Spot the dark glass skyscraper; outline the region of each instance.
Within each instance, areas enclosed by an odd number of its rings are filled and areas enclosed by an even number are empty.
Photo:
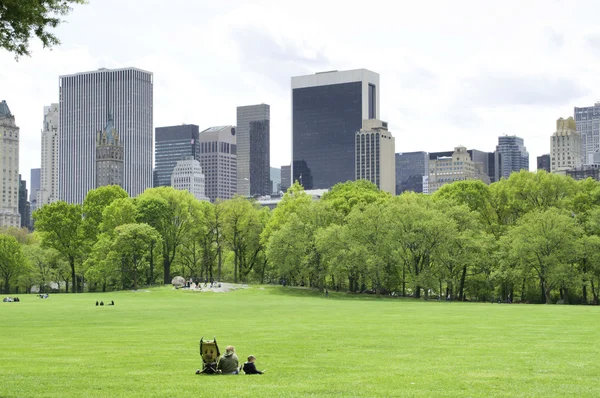
[[[327,72],[292,78],[292,170],[293,182],[298,181],[307,189],[328,189],[337,183],[355,180],[355,149],[354,145],[355,135],[362,127],[363,119],[379,119],[379,75],[365,69]]]
[[[423,178],[429,175],[429,157],[427,152],[409,152],[405,153],[395,153],[396,171],[396,195],[406,191],[410,191],[419,193],[423,193]]]
[[[192,157],[200,162],[200,153],[198,145],[199,137],[199,127],[196,125],[184,125],[164,127],[159,127],[155,129],[155,159],[154,186],[170,186],[172,173],[178,161]]]
[[[543,154],[545,155],[538,156],[537,159],[537,170],[544,170],[550,173],[551,165],[551,158],[549,154]]]

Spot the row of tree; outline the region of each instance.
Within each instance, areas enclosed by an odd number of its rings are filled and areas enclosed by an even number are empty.
[[[134,288],[159,283],[168,284],[174,275],[206,280],[276,283],[285,280],[287,284],[359,292],[429,298],[433,296],[463,300],[511,300],[531,302],[599,303],[600,285],[600,183],[590,179],[580,182],[556,174],[520,172],[489,186],[479,181],[463,181],[444,186],[433,195],[407,193],[393,198],[365,180],[338,184],[317,202],[297,184],[291,187],[273,212],[241,197],[215,204],[198,201],[189,193],[165,187],[150,189],[136,198],[129,198],[125,191],[115,186],[98,188],[88,194],[82,206],[56,202],[35,212],[36,234],[14,231],[0,235],[0,276],[4,282],[4,290],[37,286],[47,290],[51,282],[60,282],[70,292]]]

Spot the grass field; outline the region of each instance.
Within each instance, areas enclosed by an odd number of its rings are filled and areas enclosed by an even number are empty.
[[[307,396],[334,397],[421,396],[508,396],[600,396],[598,369],[600,357],[600,308],[579,306],[510,305],[432,302],[396,299],[357,298],[333,294],[328,300],[312,291],[277,287],[255,288],[224,293],[197,293],[160,288],[147,291],[73,295],[52,295],[47,301],[22,294],[20,303],[0,303],[0,397],[124,397],[227,396],[284,397]],[[267,374],[254,376],[198,376],[193,373],[201,365],[197,344],[201,336],[216,337],[222,350],[230,343],[235,346],[241,362],[249,354],[256,354],[258,369],[267,368]],[[95,307],[95,300],[116,301],[116,307]]]

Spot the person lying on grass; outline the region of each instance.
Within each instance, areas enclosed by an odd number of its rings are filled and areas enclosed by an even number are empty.
[[[252,355],[250,355],[247,362],[243,365],[243,371],[247,374],[263,374],[264,371],[260,371],[256,369],[255,363],[256,357]]]
[[[235,348],[232,346],[226,346],[226,352],[222,358],[218,361],[217,369],[221,371],[222,374],[239,374],[238,366],[239,366],[238,358],[235,352]]]

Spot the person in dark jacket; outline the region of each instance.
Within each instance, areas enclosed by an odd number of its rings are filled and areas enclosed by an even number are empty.
[[[255,363],[256,357],[252,355],[250,355],[247,362],[243,365],[243,371],[247,374],[263,374],[263,372],[256,369]]]

